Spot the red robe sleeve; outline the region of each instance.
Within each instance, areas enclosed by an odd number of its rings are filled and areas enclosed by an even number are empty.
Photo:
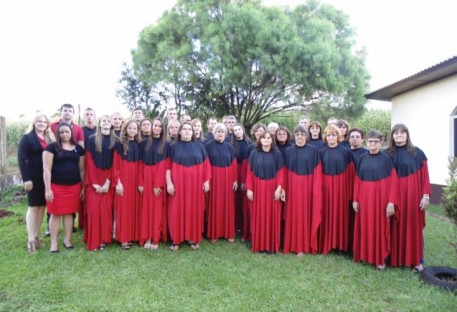
[[[422,191],[422,195],[425,194],[430,194],[431,196],[431,188],[429,176],[428,164],[427,160],[424,160],[423,167],[422,165],[421,172]]]

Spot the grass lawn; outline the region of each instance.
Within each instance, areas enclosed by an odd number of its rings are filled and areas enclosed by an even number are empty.
[[[68,251],[63,248],[60,237],[60,254],[49,254],[49,238],[44,240],[46,246],[34,255],[28,255],[25,250],[26,240],[25,219],[26,203],[20,203],[7,208],[14,214],[0,220],[0,311],[30,310],[35,311],[114,311],[118,310],[219,311],[393,311],[457,311],[457,298],[455,294],[432,287],[420,281],[417,274],[408,269],[389,268],[384,272],[375,271],[372,266],[354,263],[350,258],[336,255],[305,255],[302,259],[292,255],[279,255],[252,254],[248,245],[237,240],[234,245],[221,240],[215,244],[204,241],[199,251],[193,251],[184,244],[178,252],[171,252],[166,244],[161,244],[158,251],[149,251],[135,245],[130,251],[124,251],[115,243],[103,251],[87,252],[83,243],[81,230],[73,236],[74,250]],[[452,223],[428,215],[426,231],[426,265],[457,267],[457,256],[447,242],[452,239]]]

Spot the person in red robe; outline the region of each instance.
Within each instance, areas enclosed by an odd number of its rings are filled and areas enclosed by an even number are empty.
[[[140,146],[141,154],[141,158],[138,177],[139,179],[138,185],[142,198],[141,236],[140,243],[146,249],[154,250],[158,249],[160,240],[167,241],[166,209],[165,202],[165,176],[167,161],[167,146],[163,120],[159,117],[155,117],[152,122],[152,135],[142,142]]]
[[[95,135],[88,138],[86,146],[86,154],[85,161],[86,169],[85,180],[86,200],[85,204],[87,221],[84,233],[84,240],[86,243],[87,250],[104,250],[107,244],[112,243],[113,229],[113,202],[114,192],[111,186],[113,159],[114,159],[114,148],[117,138],[110,120],[110,116],[105,115],[100,118]]]
[[[234,242],[235,236],[235,193],[238,187],[237,176],[237,162],[234,147],[224,140],[228,129],[221,122],[214,126],[213,132],[214,140],[209,142],[205,146],[211,167],[211,176],[209,197],[207,211],[207,237],[214,243],[219,238],[225,238],[230,242]]]
[[[388,155],[380,151],[382,136],[378,131],[370,131],[367,135],[367,140],[369,152],[361,156],[356,166],[356,174],[354,187],[353,208],[356,213],[354,231],[353,256],[355,262],[363,261],[375,265],[378,270],[384,270],[386,261],[390,253],[390,226],[391,218],[395,213],[395,208],[394,206],[397,202],[397,184],[398,180],[396,172],[391,159]]]
[[[248,200],[246,196],[246,188],[245,188],[247,168],[248,152],[249,147],[253,145],[251,140],[247,137],[245,129],[242,124],[236,123],[233,128],[232,146],[234,147],[237,160],[237,178],[238,188],[236,192],[235,207],[235,226],[237,231],[241,232],[241,240],[249,239],[249,225]]]
[[[392,266],[405,266],[410,267],[414,266],[415,270],[419,272],[423,270],[424,256],[424,245],[423,230],[426,224],[425,217],[425,211],[429,204],[431,190],[429,176],[427,160],[426,156],[422,150],[412,144],[408,128],[403,124],[397,124],[392,128],[388,151],[392,160],[398,176],[398,206],[392,228],[391,263]]]
[[[211,169],[206,151],[203,145],[193,140],[193,131],[190,122],[184,122],[179,128],[176,140],[170,147],[170,151],[168,164],[166,172],[166,181],[168,197],[168,219],[169,231],[172,242],[170,248],[173,252],[179,250],[180,244],[187,240],[193,250],[199,249],[204,226],[203,222],[204,206],[204,193],[208,192],[210,188]]]
[[[321,220],[322,198],[322,168],[320,154],[317,148],[307,144],[308,132],[303,126],[297,125],[293,132],[296,144],[286,149],[285,154],[286,177],[285,190],[285,200],[284,219],[285,221],[283,253],[293,252],[302,257],[304,253],[316,253],[318,250],[318,230]]]
[[[349,223],[354,177],[354,165],[351,151],[340,144],[343,140],[339,129],[333,125],[328,125],[324,132],[324,139],[327,145],[320,150],[323,170],[322,195],[323,200],[322,207],[322,218],[319,233],[319,252],[326,254],[333,250],[344,253],[349,251]]]
[[[141,141],[139,134],[139,127],[135,120],[131,120],[123,126],[121,133],[120,142],[116,142],[113,167],[113,183],[116,192],[114,202],[116,225],[115,234],[117,239],[121,244],[121,248],[125,250],[129,250],[132,241],[139,241],[141,232],[140,225],[141,212],[139,205],[138,175],[138,171],[140,156],[140,150],[139,145]]]
[[[256,149],[251,152],[249,158],[246,183],[247,197],[251,202],[250,206],[251,228],[251,248],[252,252],[265,252],[269,254],[278,252],[280,247],[281,219],[281,203],[280,199],[284,182],[284,163],[282,155],[275,147],[273,136],[268,132],[264,132],[260,136],[256,143]]]

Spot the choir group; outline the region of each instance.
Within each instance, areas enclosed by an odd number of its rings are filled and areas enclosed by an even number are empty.
[[[242,241],[250,241],[252,252],[310,254],[335,252],[352,255],[355,262],[367,262],[382,271],[386,265],[412,267],[419,271],[423,270],[425,211],[429,203],[430,187],[426,155],[412,144],[408,128],[400,123],[392,128],[387,148],[382,150],[383,136],[377,131],[364,132],[358,128],[350,128],[346,121],[330,118],[324,130],[320,123],[303,116],[292,131],[273,122],[267,125],[259,123],[252,126],[251,141],[244,128],[233,116],[225,116],[220,124],[215,117],[207,122],[208,133],[203,135],[202,122],[184,114],[178,122],[176,109],[168,108],[166,124],[161,118],[145,118],[142,109],[135,109],[130,119],[124,122],[120,113],[101,116],[97,125],[95,113],[90,107],[84,111],[85,126],[81,128],[72,121],[74,109],[70,103],[61,106],[61,119],[53,123],[43,114],[37,115],[19,143],[18,158],[29,207],[27,212],[28,252],[33,255],[42,244],[39,232],[46,208],[49,215],[48,226],[51,239],[50,253],[60,252],[57,238],[61,221],[65,232],[63,247],[73,249],[71,238],[77,211],[79,227],[84,230],[84,241],[89,251],[102,250],[115,239],[125,251],[135,242],[151,250],[159,248],[159,242],[170,242],[170,249],[177,252],[183,242],[198,250],[204,235],[213,243],[222,238],[233,244],[238,231]],[[365,139],[368,148],[362,147]]]

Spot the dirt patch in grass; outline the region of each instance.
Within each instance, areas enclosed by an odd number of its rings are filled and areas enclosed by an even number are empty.
[[[12,214],[10,211],[5,211],[7,210],[0,209],[0,219],[3,218],[4,218]]]

